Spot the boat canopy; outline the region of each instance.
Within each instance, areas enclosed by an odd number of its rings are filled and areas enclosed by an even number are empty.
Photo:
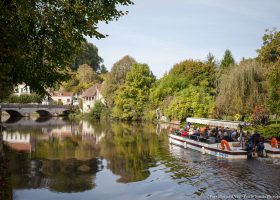
[[[211,126],[215,126],[231,128],[236,129],[240,127],[245,122],[235,121],[229,121],[223,120],[211,119],[203,118],[199,118],[189,117],[191,118],[187,118],[187,122],[201,124],[203,124]]]

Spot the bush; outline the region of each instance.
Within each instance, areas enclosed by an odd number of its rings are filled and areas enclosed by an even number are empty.
[[[91,110],[89,114],[89,116],[95,119],[100,119],[102,114],[106,109],[106,107],[101,101],[97,101],[94,105],[94,106]]]
[[[260,134],[266,138],[277,137],[279,137],[280,135],[280,124],[270,124],[272,125],[264,126],[259,126],[257,129],[257,130]]]
[[[59,106],[63,105],[63,102],[61,101],[53,101],[48,104],[50,105]]]
[[[252,116],[253,120],[252,123],[255,125],[263,125],[268,124],[269,116],[267,110],[266,111],[265,107],[261,106],[256,106],[254,109]]]
[[[36,94],[32,94],[28,95],[29,94],[24,94],[19,96],[15,95],[11,95],[5,100],[9,103],[23,103],[21,104],[30,103],[41,103],[42,99],[42,97]]]

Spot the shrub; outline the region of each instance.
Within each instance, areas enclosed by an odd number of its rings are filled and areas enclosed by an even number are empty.
[[[101,114],[105,111],[106,107],[101,101],[97,101],[94,105],[94,106],[91,110],[89,114],[90,116],[91,117],[95,119],[99,119],[101,118]]]

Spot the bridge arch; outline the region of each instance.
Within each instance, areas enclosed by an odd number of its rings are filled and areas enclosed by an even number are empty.
[[[23,117],[23,114],[15,110],[9,109],[4,111],[7,112],[10,116],[11,117]]]
[[[45,110],[36,110],[36,113],[38,113],[40,117],[48,117],[52,116],[52,113],[49,112]]]

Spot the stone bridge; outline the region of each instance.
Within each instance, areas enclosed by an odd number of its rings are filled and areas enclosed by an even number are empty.
[[[31,113],[37,113],[41,116],[39,117],[49,117],[62,115],[66,115],[67,112],[71,110],[72,107],[70,106],[49,105],[33,104],[1,104],[0,107],[1,113],[4,111],[8,113],[11,117],[29,117]]]

